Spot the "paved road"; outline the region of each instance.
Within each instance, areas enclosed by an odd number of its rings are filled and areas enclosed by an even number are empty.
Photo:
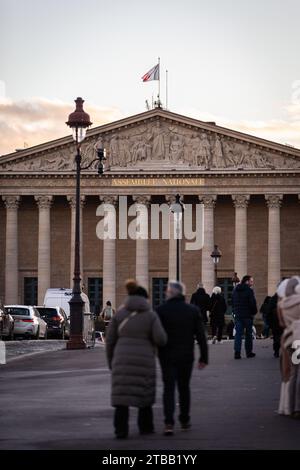
[[[278,361],[272,357],[271,342],[267,341],[256,341],[257,359],[234,361],[232,357],[232,342],[210,347],[211,365],[203,372],[195,370],[192,382],[193,398],[193,428],[188,432],[182,432],[178,429],[173,437],[165,438],[162,433],[161,382],[158,383],[158,398],[155,410],[156,434],[146,439],[139,436],[136,427],[136,410],[131,411],[131,436],[127,441],[118,441],[113,438],[112,415],[109,393],[110,375],[106,367],[104,351],[101,345],[93,350],[81,351],[58,351],[22,358],[0,367],[1,412],[0,431],[0,449],[143,449],[147,450],[200,449],[300,449],[300,422],[276,415],[280,382]]]

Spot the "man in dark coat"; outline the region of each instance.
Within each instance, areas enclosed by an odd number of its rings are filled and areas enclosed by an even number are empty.
[[[177,383],[179,395],[179,400],[180,412],[179,419],[183,430],[190,428],[190,389],[189,385],[192,372],[194,357],[194,343],[196,338],[200,351],[200,356],[198,364],[198,369],[202,369],[208,364],[208,351],[207,342],[204,325],[198,308],[185,302],[184,291],[184,284],[174,281],[168,283],[167,294],[167,302],[159,307],[158,306],[157,312],[168,337],[167,344],[163,347],[159,348],[159,357],[162,371],[162,375],[164,386],[163,398],[165,421],[165,435],[173,435],[175,404],[175,388]]]
[[[207,312],[209,309],[210,301],[210,297],[206,292],[201,283],[199,283],[198,286],[197,291],[193,293],[191,299],[190,303],[198,307],[201,313],[203,321],[206,324],[208,321]]]
[[[272,331],[273,335],[273,345],[274,357],[278,358],[280,351],[280,345],[281,337],[284,329],[280,326],[277,310],[278,296],[276,292],[271,298],[267,306],[266,313],[266,318],[269,325]]]
[[[252,336],[253,320],[257,312],[257,306],[255,296],[253,290],[253,280],[252,276],[247,275],[242,278],[241,283],[237,285],[233,292],[232,299],[232,304],[235,321],[235,330],[236,330],[234,346],[235,354],[235,359],[241,359],[241,350],[243,334],[245,330],[245,347],[247,358],[251,358],[255,357],[255,353],[253,353],[253,340]]]

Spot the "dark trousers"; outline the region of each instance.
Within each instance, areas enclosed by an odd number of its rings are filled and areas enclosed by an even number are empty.
[[[212,333],[212,337],[213,337],[217,336],[217,340],[220,341],[222,340],[223,333],[223,329],[224,325],[223,322],[212,321],[211,323]]]
[[[273,333],[273,348],[274,354],[278,355],[280,351],[281,343],[282,330],[275,330],[274,328]]]
[[[235,342],[234,346],[235,352],[241,354],[242,339],[244,331],[245,331],[245,347],[246,353],[247,355],[251,353],[253,348],[253,340],[252,335],[253,319],[251,318],[247,318],[243,319],[236,319],[235,322],[235,328],[236,332],[235,337]]]
[[[116,406],[115,409],[114,420],[115,434],[128,434],[129,428],[129,407],[125,406]],[[138,426],[140,433],[148,433],[153,432],[154,428],[153,423],[153,415],[152,408],[150,405],[149,407],[139,408],[138,411]]]
[[[188,423],[190,419],[190,382],[193,366],[193,362],[169,363],[163,362],[165,363],[161,363],[163,383],[164,384],[163,399],[165,422],[168,425],[174,425],[175,399],[175,390],[177,385],[179,397],[179,404],[180,410],[179,419],[181,423]]]

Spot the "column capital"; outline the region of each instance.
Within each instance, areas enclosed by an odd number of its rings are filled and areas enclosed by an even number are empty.
[[[216,195],[198,195],[198,197],[199,201],[203,204],[206,209],[214,209],[215,205],[216,205],[217,197]]]
[[[143,205],[147,207],[148,207],[151,201],[151,196],[149,195],[133,195],[132,197],[134,202],[138,205]]]
[[[267,204],[269,208],[277,208],[279,209],[281,207],[283,196],[282,194],[272,194],[268,195],[265,195],[265,199]]]
[[[247,208],[250,199],[250,195],[245,195],[239,194],[237,195],[232,195],[233,205],[234,203],[235,208]]]
[[[53,196],[51,195],[43,195],[39,196],[34,196],[35,201],[36,201],[39,208],[40,209],[50,209],[53,200]]]
[[[66,197],[68,198],[67,199],[72,210],[76,208],[76,196],[70,195]],[[86,200],[86,196],[85,195],[81,195],[80,198],[80,204],[81,208],[83,208]]]
[[[14,209],[14,210],[18,209],[20,200],[21,199],[20,196],[2,196],[2,199],[4,202],[6,209]]]
[[[171,194],[173,195],[165,195],[166,202],[170,205],[176,204],[176,194]],[[180,202],[183,203],[184,199],[184,195],[180,195]]]
[[[113,196],[106,195],[102,196],[99,196],[100,203],[101,202],[105,204],[109,204],[114,206],[114,208],[117,204],[118,200],[118,196]]]

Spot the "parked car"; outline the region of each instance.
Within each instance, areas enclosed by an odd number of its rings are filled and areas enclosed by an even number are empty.
[[[48,327],[48,336],[54,336],[58,337],[62,339],[69,338],[70,336],[70,323],[64,310],[60,307],[52,307],[36,306],[36,308],[40,314],[41,318],[47,323]]]
[[[47,337],[47,323],[41,318],[39,313],[37,309],[32,306],[18,305],[6,305],[4,309],[6,313],[10,314],[14,319],[14,335],[17,336],[17,335],[25,337],[29,339],[37,339],[41,338],[46,339]]]
[[[5,311],[4,307],[0,307],[0,340],[4,339],[8,339],[13,340],[14,338],[14,319],[10,314]]]

